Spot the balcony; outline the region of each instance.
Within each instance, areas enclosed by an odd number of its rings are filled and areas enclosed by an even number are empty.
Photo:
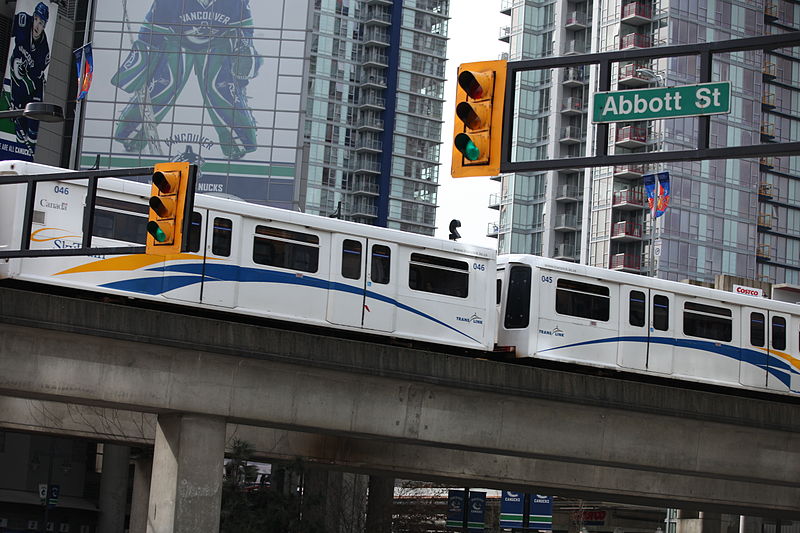
[[[775,142],[775,125],[771,123],[761,123],[760,133],[761,141],[764,142]]]
[[[761,105],[762,111],[768,111],[772,110],[776,108],[776,97],[775,93],[766,93],[762,95],[762,101]]]
[[[377,73],[365,73],[360,80],[362,87],[368,88],[385,89],[387,85],[387,79],[385,75]]]
[[[370,201],[365,200],[363,201],[357,201],[353,203],[350,214],[353,216],[368,217],[372,218],[377,216],[377,206]]]
[[[638,26],[652,22],[652,7],[641,2],[632,2],[622,6],[621,21],[624,23],[631,25]]]
[[[556,244],[553,257],[556,259],[570,261],[577,261],[579,258],[579,252],[574,244],[564,243]]]
[[[366,5],[375,5],[390,6],[393,4],[393,0],[366,0]]]
[[[569,126],[562,128],[560,138],[559,137],[560,142],[567,144],[576,144],[580,143],[585,142],[586,134],[582,128],[578,126]]]
[[[771,245],[767,244],[758,244],[756,252],[756,257],[757,261],[761,262],[765,262],[771,260]]]
[[[583,193],[582,189],[575,185],[562,185],[556,189],[556,202],[577,202],[581,201],[583,197]]]
[[[581,87],[588,84],[589,78],[583,67],[566,67],[564,71],[563,81],[562,85],[566,88],[574,88]]]
[[[757,230],[771,230],[773,227],[773,214],[759,213],[757,219]]]
[[[361,116],[357,124],[357,128],[363,130],[383,131],[384,127],[384,122],[382,118],[371,116]]]
[[[371,28],[365,32],[364,36],[363,41],[365,45],[375,45],[388,46],[390,42],[390,35],[388,31],[384,29],[380,28]]]
[[[383,148],[382,141],[376,139],[367,138],[363,139],[359,139],[356,145],[356,151],[363,151],[382,152]]]
[[[774,168],[775,160],[774,156],[763,156],[759,158],[759,171],[766,171],[770,170]]]
[[[495,193],[490,195],[489,200],[488,207],[491,209],[499,210],[500,206],[504,204],[503,200],[505,196],[497,193]]]
[[[639,148],[644,146],[647,144],[648,136],[647,128],[642,126],[632,126],[628,125],[617,129],[615,141],[616,146],[627,148]]]
[[[364,24],[371,25],[378,25],[387,26],[391,25],[391,14],[388,10],[378,9],[368,9],[363,17]]]
[[[370,94],[366,94],[361,98],[359,102],[359,106],[364,107],[369,107],[382,110],[385,109],[386,102],[385,98]]]
[[[647,171],[646,165],[619,165],[614,167],[614,178],[633,180],[631,179],[640,179]]]
[[[638,241],[642,239],[642,228],[641,224],[628,221],[621,221],[612,224],[611,239],[615,241],[622,242]]]
[[[388,67],[388,55],[381,53],[376,49],[371,49],[363,55],[362,60],[363,66],[368,67]]]
[[[620,50],[631,49],[651,48],[652,44],[652,39],[650,35],[638,33],[631,33],[621,37],[620,44]]]
[[[371,159],[368,155],[367,157],[360,157],[356,162],[353,169],[355,172],[364,173],[380,173],[380,161]]]
[[[506,26],[500,28],[498,39],[503,42],[509,43],[512,31],[510,26]]]
[[[620,88],[629,88],[644,87],[650,85],[651,79],[641,73],[641,69],[650,69],[650,67],[647,63],[635,62],[620,65],[618,73],[618,84]]]
[[[581,221],[577,215],[565,214],[556,215],[553,229],[556,231],[576,231],[580,229]]]
[[[352,190],[353,194],[367,195],[376,196],[379,194],[379,188],[378,184],[370,180],[366,179],[357,179],[353,184]]]
[[[611,255],[609,269],[631,272],[641,272],[641,257],[637,254],[628,254],[623,253],[619,254]]]
[[[774,195],[774,185],[770,183],[763,182],[759,184],[758,193],[758,200],[771,200]]]
[[[574,31],[586,29],[589,25],[589,21],[586,13],[582,12],[574,11],[568,14],[566,18],[565,28]]]
[[[762,72],[762,77],[763,81],[771,81],[776,79],[778,74],[777,69],[777,64],[772,62],[768,62],[763,65]]]
[[[575,40],[573,39],[566,42],[564,51],[563,55],[572,55],[583,54],[587,52],[586,42],[582,40]]]
[[[512,9],[515,3],[515,0],[502,0],[501,3],[500,10],[502,14],[509,15],[510,17]]]
[[[635,189],[625,189],[614,192],[612,207],[624,210],[641,210],[644,206],[644,196],[643,191]]]
[[[771,23],[776,21],[779,17],[778,4],[773,2],[766,2],[764,6],[764,19],[765,23]]]
[[[568,97],[564,98],[561,110],[561,113],[565,115],[578,115],[586,113],[587,111],[586,107],[582,98],[576,97]]]

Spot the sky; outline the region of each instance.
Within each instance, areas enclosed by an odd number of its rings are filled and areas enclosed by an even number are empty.
[[[445,97],[441,147],[436,236],[447,239],[449,235],[449,224],[452,219],[458,219],[461,223],[459,230],[462,242],[496,248],[498,240],[486,236],[488,223],[498,221],[499,212],[488,208],[489,196],[500,191],[500,183],[485,177],[461,178],[455,179],[450,176],[456,85],[456,73],[459,65],[468,62],[498,59],[501,53],[508,52],[508,44],[499,40],[500,28],[510,25],[510,17],[500,13],[500,0],[451,0],[447,51]]]

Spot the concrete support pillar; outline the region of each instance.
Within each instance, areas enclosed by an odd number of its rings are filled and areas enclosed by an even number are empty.
[[[142,453],[133,460],[134,464],[133,483],[130,514],[129,533],[146,533],[147,529],[147,515],[148,511],[153,458],[149,451]]]
[[[156,431],[147,526],[147,533],[185,533],[219,531],[226,423],[222,419],[190,415],[159,415]]]
[[[102,470],[100,484],[98,525],[98,531],[113,533],[125,533],[125,523],[128,485],[129,457],[130,451],[128,447],[114,444],[104,444]]]
[[[720,513],[694,512],[679,511],[676,523],[676,533],[722,533],[722,524]]]
[[[392,508],[394,496],[394,487],[395,481],[393,477],[373,476],[369,476],[367,509],[366,524],[366,531],[372,533],[391,533],[392,519]]]
[[[739,533],[762,533],[763,529],[763,518],[758,517],[754,517],[740,516],[739,529]]]
[[[324,525],[323,530],[330,533],[363,533],[365,524],[368,477],[345,472],[316,469],[309,469],[304,476],[304,514],[310,517],[312,522]]]

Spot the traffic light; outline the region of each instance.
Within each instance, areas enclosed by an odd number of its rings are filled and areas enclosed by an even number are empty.
[[[179,254],[187,248],[189,222],[193,208],[196,174],[197,166],[184,162],[178,163],[160,163],[155,165],[152,177],[149,218],[147,225],[147,234],[146,253],[157,255]]]
[[[461,64],[458,70],[452,164],[452,177],[494,176],[500,173],[501,147],[503,132],[503,110],[505,95],[507,65],[505,60],[496,60]]]

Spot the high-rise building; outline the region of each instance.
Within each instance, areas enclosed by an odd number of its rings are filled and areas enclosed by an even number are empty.
[[[52,4],[51,26],[57,24],[45,100],[65,106],[69,120],[63,125],[43,126],[35,161],[75,168],[137,167],[170,160],[186,160],[200,164],[199,191],[429,235],[434,233],[443,101],[449,0],[228,0],[224,2],[156,0],[143,2],[84,0],[46,0]],[[87,99],[75,105],[76,72],[71,52],[89,41],[93,47],[94,80]],[[6,44],[14,7],[0,9],[0,38],[6,21]]]
[[[444,86],[444,72],[449,0],[316,0],[314,4],[310,67],[304,142],[308,149],[308,172],[305,201],[306,212],[324,215],[337,214],[347,219],[430,235],[434,232]]]
[[[800,283],[800,234],[794,221],[800,214],[797,157],[766,158],[647,164],[502,176],[502,196],[489,201],[501,210],[497,233],[500,252],[533,253],[670,279],[690,279],[713,282],[716,274],[730,274],[771,282]],[[750,1],[730,0],[694,3],[669,0],[605,0],[540,2],[531,0],[503,0],[501,10],[511,16],[511,25],[501,30],[501,39],[509,42],[511,60],[725,40],[798,30],[800,26],[793,3],[782,0]],[[732,81],[732,113],[711,118],[710,147],[720,147],[796,140],[798,51],[790,49],[767,53],[753,51],[715,55],[711,81]],[[517,128],[513,146],[519,159],[594,155],[594,131],[587,110],[598,80],[592,67],[544,70],[526,74],[518,82]],[[698,124],[696,117],[611,124],[608,153],[652,152],[697,148]],[[685,57],[620,62],[612,68],[612,90],[699,83],[699,58]],[[653,225],[641,176],[655,172],[670,172],[671,198],[667,212]]]

